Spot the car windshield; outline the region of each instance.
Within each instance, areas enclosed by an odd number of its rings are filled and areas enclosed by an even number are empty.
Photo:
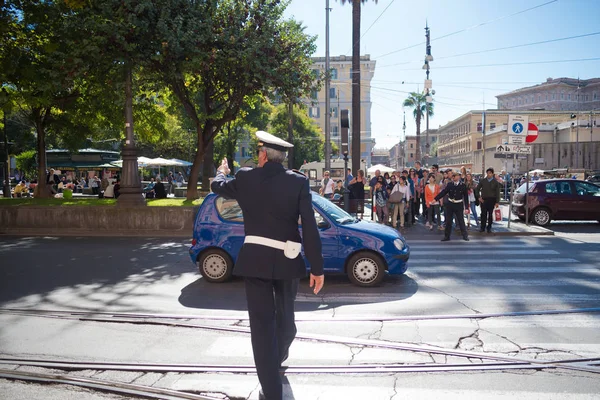
[[[522,194],[526,193],[526,189],[527,183],[523,184],[516,190],[516,193]],[[533,192],[533,189],[535,185],[535,183],[531,182],[529,182],[529,192]]]
[[[330,201],[314,193],[312,196],[313,201],[328,218],[340,224],[344,224],[354,222],[356,221],[356,218],[352,216],[342,209]]]

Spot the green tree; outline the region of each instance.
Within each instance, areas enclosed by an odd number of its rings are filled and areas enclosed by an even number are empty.
[[[19,154],[15,156],[16,162],[16,168],[21,171],[22,175],[29,179],[37,174],[37,166],[35,158],[37,153],[36,150],[29,150]]]
[[[298,169],[303,164],[304,160],[310,161],[321,160],[324,155],[324,138],[319,127],[313,119],[308,116],[305,108],[301,105],[295,105],[293,108],[293,117],[295,122],[293,128],[293,141],[295,153],[293,168]],[[271,120],[269,128],[271,133],[285,140],[289,122],[288,105],[282,104],[275,108]]]
[[[27,0],[2,2],[0,14],[3,24],[1,32],[3,44],[0,48],[0,68],[2,72],[2,85],[12,88],[12,101],[19,105],[25,118],[35,129],[37,137],[38,172],[38,195],[42,197],[48,194],[45,189],[46,173],[46,131],[50,126],[63,120],[65,111],[79,95],[78,82],[79,72],[86,67],[80,58],[73,57],[74,51],[73,33],[65,29],[65,16],[70,10],[61,2]]]
[[[421,120],[425,114],[426,110],[430,117],[433,116],[433,103],[427,103],[425,94],[415,92],[411,92],[408,97],[408,98],[404,100],[403,105],[404,107],[408,107],[413,109],[413,115],[415,119],[416,123],[416,143],[415,160],[422,162],[421,161],[421,152],[420,139],[421,129],[420,131],[421,124]]]
[[[360,167],[361,142],[360,137],[361,124],[360,115],[360,87],[361,83],[360,72],[360,49],[361,5],[368,0],[341,0],[342,4],[348,3],[352,3],[352,94],[352,110],[351,115],[352,125],[351,129],[352,135],[352,143],[351,147],[352,161],[352,171],[357,171]],[[378,0],[374,0],[376,4]]]
[[[297,32],[295,25],[283,22],[283,12],[287,3],[276,0],[171,1],[180,5],[161,8],[158,22],[151,26],[148,35],[162,43],[162,49],[149,59],[151,67],[179,100],[197,132],[197,148],[189,180],[187,194],[189,200],[198,197],[196,185],[204,155],[215,137],[227,123],[236,119],[240,110],[248,98],[260,94],[265,95],[284,86],[289,79],[291,69],[286,67],[289,54],[295,54],[298,47],[308,49],[304,44],[312,40],[306,34]],[[298,68],[294,73],[300,75],[311,73],[303,68]],[[203,185],[208,186],[208,173],[203,175]],[[310,53],[303,53],[303,60],[309,59]]]
[[[214,163],[216,168],[224,156],[227,157],[230,168],[233,174],[235,170],[234,160],[236,161],[234,157],[239,141],[245,139],[251,138],[252,133],[258,130],[267,130],[270,118],[273,111],[273,107],[264,96],[256,96],[244,104],[241,109],[238,118],[225,124],[221,132],[214,138]]]

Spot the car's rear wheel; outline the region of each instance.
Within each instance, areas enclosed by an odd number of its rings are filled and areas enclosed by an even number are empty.
[[[550,224],[551,220],[551,214],[550,210],[544,207],[540,207],[540,208],[535,209],[532,215],[532,219],[534,223],[540,226],[547,226]]]
[[[224,282],[230,279],[233,271],[233,262],[230,256],[224,251],[220,249],[210,249],[203,252],[198,259],[198,267],[201,274],[206,280],[212,283],[219,283]]]
[[[369,287],[378,285],[383,279],[385,275],[385,267],[384,262],[381,257],[371,252],[359,252],[354,255],[348,260],[347,267],[347,274],[351,282],[356,285],[364,287]]]

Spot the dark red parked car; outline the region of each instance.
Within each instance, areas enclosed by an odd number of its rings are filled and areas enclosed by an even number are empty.
[[[594,220],[600,222],[600,185],[585,181],[568,179],[551,179],[532,182],[529,183],[529,213],[530,221],[541,226],[547,226],[553,220]],[[525,210],[525,201],[526,185],[522,184],[516,191],[511,208],[512,212],[524,221],[526,217]]]

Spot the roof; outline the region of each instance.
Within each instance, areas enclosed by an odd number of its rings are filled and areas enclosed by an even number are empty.
[[[521,92],[525,92],[535,88],[546,86],[561,84],[564,84],[569,86],[578,87],[578,86],[582,88],[590,84],[600,83],[600,78],[584,79],[578,79],[572,78],[562,77],[557,79],[548,78],[545,82],[535,85],[517,89],[503,94],[498,95],[495,97],[500,98],[506,96],[515,94]]]
[[[86,149],[81,149],[73,151],[66,149],[50,149],[46,150],[46,153],[80,153],[96,154],[103,153],[114,154],[118,155],[121,153],[116,151],[103,150],[88,148]]]

